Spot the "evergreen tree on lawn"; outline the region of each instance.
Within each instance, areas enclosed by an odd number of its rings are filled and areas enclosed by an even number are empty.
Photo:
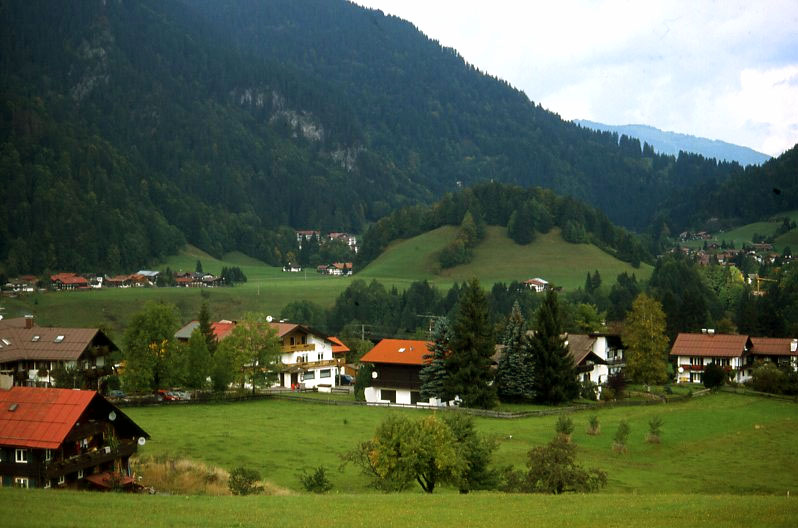
[[[575,367],[566,347],[563,335],[561,317],[557,295],[553,290],[549,290],[543,303],[537,312],[536,319],[535,332],[530,341],[534,374],[534,387],[537,401],[548,404],[555,404],[575,399],[579,393],[579,386]]]
[[[526,335],[526,322],[521,312],[520,306],[516,300],[513,306],[502,343],[504,347],[504,353],[499,362],[496,378],[496,382],[499,398],[503,401],[521,401],[534,399],[533,369],[528,342]]]
[[[490,367],[494,349],[493,334],[488,315],[487,300],[478,280],[474,277],[462,288],[452,330],[451,352],[446,362],[448,377],[446,384],[447,395],[460,397],[464,406],[468,407],[491,408],[497,403],[496,386],[491,384],[492,378]]]
[[[448,400],[445,390],[447,374],[446,367],[446,358],[450,348],[451,332],[447,318],[443,317],[437,320],[433,329],[432,342],[429,346],[429,353],[423,357],[430,362],[420,371],[419,376],[422,384],[420,393],[423,400],[431,398],[439,398],[444,401]]]

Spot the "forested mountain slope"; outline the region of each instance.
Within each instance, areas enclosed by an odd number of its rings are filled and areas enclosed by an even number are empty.
[[[639,230],[647,227],[668,197],[698,184],[715,188],[731,176],[748,177],[741,167],[691,155],[668,158],[625,137],[583,129],[530,102],[525,94],[469,66],[458,54],[425,37],[409,23],[338,0],[145,0],[64,2],[8,0],[0,4],[0,175],[4,192],[0,205],[0,258],[8,274],[50,270],[101,271],[129,270],[173,252],[187,241],[215,255],[236,249],[277,265],[296,242],[288,227],[359,231],[397,208],[415,203],[429,203],[457,187],[489,180],[549,188],[602,209],[611,221]],[[659,221],[684,222],[677,215]]]

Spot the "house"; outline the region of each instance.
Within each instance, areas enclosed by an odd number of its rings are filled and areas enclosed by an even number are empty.
[[[211,328],[217,341],[221,341],[229,335],[236,326],[236,321],[226,320],[221,320],[217,322],[211,322]],[[174,335],[177,340],[183,342],[187,342],[196,328],[199,328],[200,324],[198,320],[193,320],[179,329]]]
[[[134,487],[135,483],[130,471],[129,459],[150,436],[120,410],[95,391],[52,388],[17,387],[0,391],[0,480],[2,485],[26,488],[46,488],[57,487],[82,489],[91,488],[109,489]]]
[[[355,236],[348,233],[342,232],[332,232],[328,234],[328,240],[333,241],[337,240],[346,244],[349,248],[351,250],[356,253],[358,252],[357,239]]]
[[[529,279],[523,282],[523,284],[539,293],[543,292],[549,288],[549,282],[541,278],[532,278],[534,279]]]
[[[577,369],[579,381],[584,382],[589,381],[599,385],[606,383],[609,376],[621,371],[624,366],[623,359],[623,346],[620,336],[616,334],[592,333],[590,334],[568,334],[566,338],[566,345]]]
[[[287,265],[283,266],[282,270],[284,271],[282,272],[288,272],[297,273],[302,271],[302,267],[300,265],[292,263],[288,263]]]
[[[716,334],[713,330],[709,329],[700,333],[679,333],[669,355],[675,360],[677,369],[677,383],[701,383],[705,367],[712,363],[718,364],[726,369],[736,382],[744,382],[750,378],[753,367],[750,352],[753,347],[753,343],[750,337],[745,335]]]
[[[296,237],[299,249],[301,250],[303,241],[308,240],[315,238],[317,242],[320,241],[320,231],[316,230],[300,230],[296,232]]]
[[[127,288],[131,286],[132,282],[129,275],[117,275],[112,277],[106,277],[103,284],[107,287]]]
[[[74,273],[59,273],[50,276],[50,282],[51,288],[57,291],[61,291],[83,289],[89,288],[89,282],[86,278],[79,276]]]
[[[110,355],[119,349],[105,334],[102,330],[95,328],[40,327],[35,325],[33,315],[22,318],[6,319],[0,320],[0,387],[9,387],[13,385],[42,386],[51,386],[55,381],[50,374],[60,367],[78,368],[83,377],[83,388],[98,388],[101,378],[114,373]]]
[[[429,341],[401,339],[383,339],[360,359],[361,363],[371,363],[373,368],[371,385],[365,389],[365,398],[368,403],[387,403],[411,405],[440,405],[439,401],[422,402],[420,395],[421,383],[419,374],[426,363],[424,356],[430,353],[428,347],[432,345]]]
[[[278,368],[278,387],[297,389],[297,388],[327,390],[340,385],[340,374],[344,374],[344,366],[347,348],[336,338],[334,342],[329,336],[303,325],[287,322],[270,322],[281,342],[281,356]]]
[[[754,361],[769,361],[780,366],[789,366],[798,371],[798,339],[784,338],[751,337],[752,347],[750,351]]]

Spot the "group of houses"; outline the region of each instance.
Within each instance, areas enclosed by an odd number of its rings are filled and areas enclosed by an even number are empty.
[[[332,232],[328,233],[323,238],[320,230],[298,230],[296,233],[296,238],[299,250],[300,248],[301,251],[303,242],[313,239],[320,244],[324,241],[338,241],[342,242],[348,246],[350,250],[357,254],[358,250],[358,241],[356,236],[345,232]]]

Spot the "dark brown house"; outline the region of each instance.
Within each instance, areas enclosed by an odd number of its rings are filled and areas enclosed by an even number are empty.
[[[9,390],[0,390],[0,479],[3,486],[51,488],[55,487],[112,489],[131,487],[134,483],[129,467],[129,458],[149,435],[116,407],[95,391],[50,388],[14,387]]]
[[[427,341],[400,339],[383,339],[360,359],[361,363],[371,363],[373,367],[371,386],[366,388],[365,395],[367,403],[387,403],[417,405],[420,401],[420,392],[421,384],[419,373],[426,363],[424,356],[430,353],[428,348],[432,343]]]

